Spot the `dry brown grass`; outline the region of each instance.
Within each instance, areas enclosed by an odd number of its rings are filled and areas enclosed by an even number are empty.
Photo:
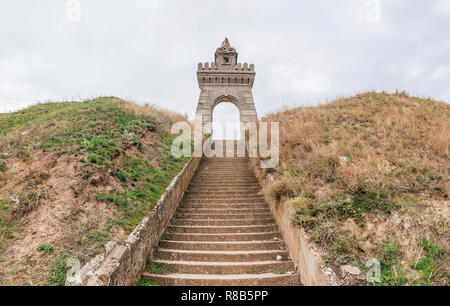
[[[118,103],[121,107],[137,116],[138,118],[148,120],[155,120],[158,122],[165,132],[170,132],[171,127],[174,123],[183,121],[184,122],[188,122],[188,119],[184,116],[178,113],[171,111],[165,109],[160,107],[151,105],[149,104],[141,105],[134,102],[117,99],[113,99],[113,103]]]
[[[447,198],[449,191],[448,176],[449,172],[450,128],[450,105],[434,101],[408,97],[404,95],[390,95],[372,92],[347,99],[340,99],[330,104],[317,107],[297,108],[267,116],[266,121],[281,121],[280,157],[282,162],[278,172],[283,174],[284,181],[291,176],[289,185],[294,193],[300,191],[314,194],[320,197],[327,198],[333,193],[333,189],[344,190],[354,190],[363,182],[374,188],[381,189],[388,187],[409,189]],[[349,162],[341,161],[342,156],[352,158]],[[305,173],[298,176],[298,172]]]
[[[410,97],[405,94],[391,94],[370,92],[350,98],[341,98],[329,104],[316,107],[300,107],[269,115],[264,121],[280,121],[280,164],[275,173],[275,182],[269,192],[275,198],[285,198],[295,204],[304,203],[307,198],[310,208],[299,208],[298,219],[300,224],[309,229],[317,243],[330,252],[335,246],[336,241],[342,241],[356,233],[342,230],[344,223],[350,219],[357,219],[362,233],[367,229],[366,224],[371,222],[370,218],[388,218],[395,211],[412,217],[433,233],[440,233],[431,237],[448,248],[449,200],[450,105],[432,100]],[[379,237],[373,241],[373,253],[382,240],[389,237]],[[422,222],[426,213],[433,221]],[[438,203],[432,207],[429,202]],[[366,249],[367,256],[372,252]],[[431,224],[440,224],[437,228]]]

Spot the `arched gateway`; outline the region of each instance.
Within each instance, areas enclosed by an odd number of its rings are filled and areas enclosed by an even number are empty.
[[[237,62],[238,58],[238,54],[234,48],[230,46],[227,37],[222,44],[215,52],[215,62],[209,63],[199,64],[197,73],[199,86],[201,90],[199,101],[196,113],[195,122],[212,123],[212,117],[215,106],[222,102],[230,102],[236,105],[239,110],[241,123],[252,122],[257,121],[257,115],[253,98],[252,91],[255,75],[254,65],[245,63],[243,64]]]

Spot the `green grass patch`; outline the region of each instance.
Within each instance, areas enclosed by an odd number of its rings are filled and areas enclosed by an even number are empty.
[[[422,247],[425,254],[417,261],[411,264],[410,267],[415,270],[419,272],[419,278],[415,282],[416,285],[435,285],[441,283],[445,283],[446,279],[448,282],[448,272],[445,267],[449,260],[448,255],[444,248],[435,244],[435,243],[424,236],[420,239],[420,243]]]
[[[149,157],[144,154],[140,154],[135,156],[125,156],[120,162],[118,174],[119,179],[124,183],[128,183],[128,188],[122,191],[116,190],[108,193],[104,192],[100,192],[97,196],[97,201],[113,203],[116,208],[116,214],[114,222],[121,225],[128,231],[132,231],[151,210],[155,205],[167,187],[173,179],[182,169],[187,159],[178,159],[168,154],[173,137],[170,135],[163,135],[158,144],[160,150],[159,157],[161,167],[158,169],[151,165]]]
[[[391,239],[385,242],[383,246],[383,252],[377,257],[380,262],[381,266],[381,276],[380,283],[374,285],[395,286],[401,286],[407,284],[409,280],[400,262],[403,255],[396,240]]]
[[[148,280],[141,280],[138,284],[138,286],[142,286],[146,287],[153,286],[158,286],[155,282]]]
[[[0,160],[0,172],[5,172],[7,169],[6,162],[4,160]]]
[[[49,285],[54,286],[64,286],[66,281],[67,273],[67,267],[66,260],[64,259],[59,259],[52,264],[50,273],[49,278]]]
[[[4,243],[5,240],[10,239],[14,237],[14,233],[18,228],[17,222],[17,218],[11,215],[10,210],[10,208],[11,202],[7,200],[0,200],[0,250],[3,249]]]
[[[41,243],[40,245],[39,243],[38,250],[43,251],[47,252],[45,253],[50,253],[54,251],[54,247],[51,245],[43,243]]]
[[[161,274],[159,275],[170,274],[174,272],[170,269],[171,268],[165,266],[158,263],[155,263],[155,259],[153,257],[149,257],[147,261],[146,271],[152,274]]]

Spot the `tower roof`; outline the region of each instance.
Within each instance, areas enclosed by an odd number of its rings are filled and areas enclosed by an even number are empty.
[[[225,39],[222,43],[221,47],[217,48],[216,53],[236,53],[236,52],[235,48],[231,47],[230,43],[227,37],[225,37]]]
[[[229,41],[227,37],[225,37],[225,39],[222,43],[222,48],[229,48],[231,47]]]

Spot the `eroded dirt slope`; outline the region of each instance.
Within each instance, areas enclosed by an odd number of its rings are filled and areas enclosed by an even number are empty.
[[[84,262],[101,251],[105,243],[110,240],[122,241],[129,233],[151,209],[172,179],[182,168],[186,160],[174,158],[170,153],[171,136],[168,132],[172,123],[186,119],[179,115],[147,106],[140,106],[114,98],[101,98],[81,103],[58,103],[40,104],[19,112],[0,116],[0,285],[64,285],[66,270],[66,259],[72,257]]]

